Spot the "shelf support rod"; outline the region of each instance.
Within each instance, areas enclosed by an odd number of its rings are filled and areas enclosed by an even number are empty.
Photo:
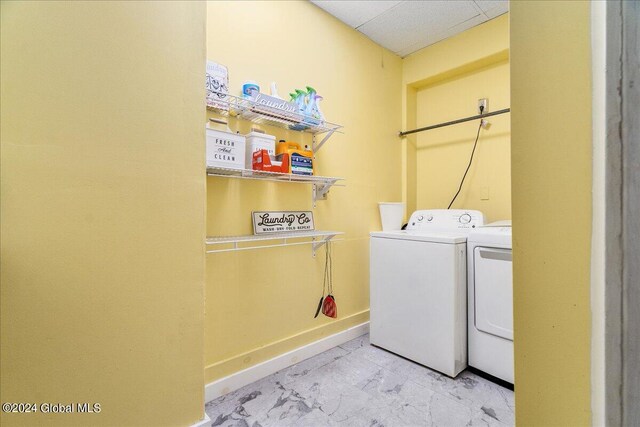
[[[316,255],[316,251],[332,239],[335,235],[328,235],[330,236],[326,236],[320,241],[316,242],[316,237],[312,238],[312,254],[315,259]]]
[[[312,193],[313,199],[313,206],[315,209],[317,200],[326,200],[327,195],[331,188],[336,182],[335,180],[329,181],[331,182],[313,184],[313,189],[312,187],[313,195]]]
[[[317,184],[314,183],[312,186],[312,204],[313,208],[316,208],[317,194]]]
[[[332,135],[335,131],[335,129],[332,129],[327,133],[319,143],[316,143],[316,135],[313,136],[313,141],[312,145],[314,153],[315,154],[324,144]]]

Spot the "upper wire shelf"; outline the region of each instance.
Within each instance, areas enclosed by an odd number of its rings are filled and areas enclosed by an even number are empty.
[[[246,120],[259,124],[264,124],[312,134],[334,133],[344,126],[324,121],[320,121],[314,118],[308,117],[301,114],[291,112],[272,106],[267,107],[258,104],[252,100],[235,96],[230,94],[225,94],[213,91],[213,93],[219,95],[221,99],[216,99],[215,103],[219,104],[225,108],[218,108],[207,105],[207,109],[223,116],[239,117]]]

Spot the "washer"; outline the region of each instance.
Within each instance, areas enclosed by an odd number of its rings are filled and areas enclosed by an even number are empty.
[[[420,210],[412,213],[406,231],[371,232],[370,248],[370,339],[371,343],[445,374],[454,377],[467,366],[466,243],[468,232],[483,224],[485,218],[481,212],[469,210]]]
[[[510,221],[500,221],[479,228],[469,233],[467,245],[468,261],[468,319],[469,365],[493,376],[514,384],[513,333],[513,291],[512,268],[512,237]]]

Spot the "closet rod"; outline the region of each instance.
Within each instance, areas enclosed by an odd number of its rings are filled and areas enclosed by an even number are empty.
[[[487,117],[506,113],[510,112],[510,108],[500,110],[496,111],[478,115],[456,120],[429,126],[407,131],[400,131],[398,136],[402,137],[411,134],[424,131],[456,124],[477,119],[481,119]]]

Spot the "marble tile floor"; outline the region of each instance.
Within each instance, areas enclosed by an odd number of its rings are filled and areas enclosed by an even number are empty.
[[[417,426],[514,426],[514,392],[467,371],[460,374],[455,380],[369,344],[368,334],[355,339],[207,403],[205,409],[212,421],[212,426],[237,427],[298,426],[302,427],[359,426],[374,427]]]

